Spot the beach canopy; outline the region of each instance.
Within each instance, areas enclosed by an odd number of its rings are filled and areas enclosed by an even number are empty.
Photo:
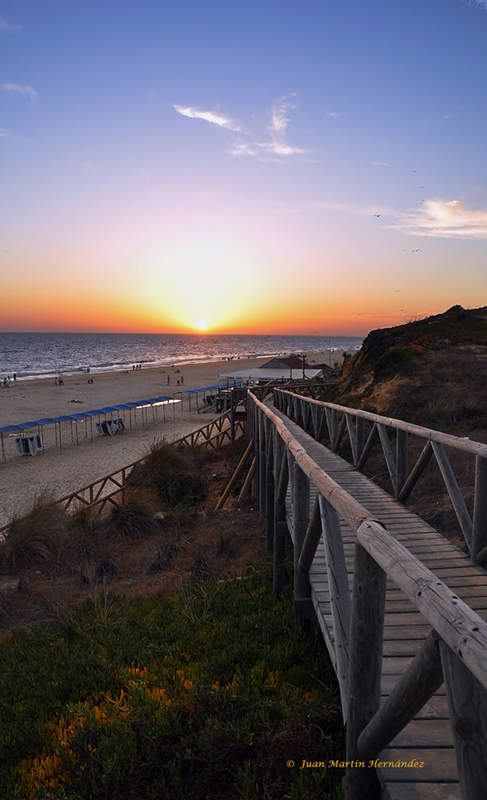
[[[3,434],[14,433],[18,432],[20,436],[24,430],[44,425],[60,423],[69,421],[71,422],[103,415],[123,410],[147,406],[153,406],[160,403],[168,402],[174,399],[169,396],[154,397],[147,400],[126,402],[127,403],[90,410],[77,412],[69,415],[61,415],[51,418],[43,418],[38,420],[28,421],[13,425],[7,425],[0,428],[0,433],[3,446]],[[208,387],[211,388],[219,388],[217,387]]]
[[[210,386],[191,390],[183,390],[179,393],[182,394],[186,394],[188,395],[195,394],[203,392],[211,391],[220,389],[218,385],[214,386]]]
[[[0,428],[0,434],[7,433],[23,430],[21,429],[23,428],[19,425],[8,425]]]
[[[0,433],[10,433],[43,425],[52,424],[73,420],[78,420],[87,417],[92,417],[106,414],[126,409],[151,405],[159,403],[169,402],[174,399],[170,396],[161,396],[140,401],[131,401],[126,403],[114,405],[86,411],[82,411],[67,415],[59,415],[55,417],[28,421],[12,425],[7,425],[0,428]],[[216,389],[219,387],[207,387],[207,389],[192,391],[206,391],[210,389]]]

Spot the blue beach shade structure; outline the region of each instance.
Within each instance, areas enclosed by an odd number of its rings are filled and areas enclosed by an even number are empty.
[[[207,392],[211,392],[218,391],[220,387],[218,385],[214,386],[210,386],[191,390],[184,390],[174,393],[174,398],[177,395],[181,395],[181,408],[183,411],[183,398],[185,394],[188,398],[189,404],[189,409],[191,412],[191,399],[192,395],[196,395],[196,404],[197,410],[199,407],[198,400],[198,396],[201,392],[205,398]]]
[[[0,428],[0,432],[2,452],[3,459],[6,464],[6,458],[4,442],[4,434],[17,432],[21,435],[21,427],[18,425],[8,425]]]
[[[159,396],[148,400],[134,401],[66,415],[61,415],[51,418],[44,418],[13,425],[7,425],[0,428],[0,437],[3,460],[6,464],[6,454],[4,440],[4,434],[16,433],[23,438],[24,431],[36,427],[41,436],[43,425],[54,425],[56,443],[62,450],[62,442],[61,423],[70,421],[71,435],[71,441],[74,441],[73,424],[76,424],[76,443],[79,444],[78,431],[78,424],[80,420],[85,420],[85,435],[88,436],[87,427],[88,418],[90,422],[91,439],[93,442],[93,417],[112,415],[116,412],[118,415],[128,409],[130,418],[130,428],[132,428],[132,410],[133,408],[136,423],[136,411],[139,407],[142,412],[142,421],[144,425],[144,416],[143,409],[151,407],[154,420],[154,410],[157,417],[157,406],[166,403],[173,402],[173,398],[169,396]],[[58,437],[58,425],[59,427],[59,440]]]

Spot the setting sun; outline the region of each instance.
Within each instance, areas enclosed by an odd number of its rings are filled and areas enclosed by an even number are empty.
[[[200,331],[205,331],[207,328],[207,323],[204,321],[199,321],[197,324],[197,329]]]

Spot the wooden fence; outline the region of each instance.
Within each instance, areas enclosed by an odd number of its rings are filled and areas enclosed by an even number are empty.
[[[487,623],[382,526],[369,512],[315,463],[271,408],[250,394],[248,402],[248,437],[254,441],[260,507],[266,518],[267,548],[274,553],[274,591],[282,591],[284,576],[284,536],[291,535],[294,548],[294,600],[296,612],[305,617],[312,615],[310,568],[321,538],[324,543],[333,621],[335,660],[347,732],[345,800],[363,800],[379,796],[374,769],[363,768],[406,726],[445,680],[461,791],[464,800],[484,800],[487,783]],[[401,589],[434,630],[386,700],[380,707],[386,584],[388,578]],[[364,420],[364,412],[301,399],[283,391],[275,391],[276,403],[295,415],[304,414],[305,425],[310,418],[318,439],[323,417],[328,424],[335,450],[347,424],[357,464],[361,464],[367,444],[361,445],[362,428],[350,426],[350,419]],[[347,577],[341,528],[345,522],[356,535],[352,592]],[[415,427],[367,414],[377,429],[392,427],[404,434]],[[483,460],[487,448],[464,441],[461,445]],[[445,444],[443,434],[419,430],[432,444]],[[399,473],[404,474],[404,435],[399,437]],[[402,489],[407,480],[395,477]],[[477,530],[476,540],[483,538]]]
[[[127,477],[135,466],[144,462],[144,457],[70,494],[54,502],[66,510],[71,510],[86,507],[96,508],[96,513],[100,514],[106,506],[110,504],[115,505],[123,501],[126,488]],[[231,411],[229,410],[215,419],[209,424],[192,432],[169,444],[178,447],[188,446],[193,447],[206,446],[217,448],[227,441],[232,441]],[[241,420],[234,422],[233,429],[235,438],[245,433],[245,421]],[[0,528],[0,534],[9,528],[9,523]]]
[[[379,439],[396,499],[404,504],[432,457],[436,460],[471,557],[483,566],[487,564],[487,445],[454,436],[399,420],[381,416],[373,413],[303,397],[287,391],[274,390],[274,404],[320,441],[326,438],[332,451],[338,453],[344,444],[350,444],[353,463],[360,471],[364,467],[375,443]],[[471,516],[453,471],[445,448],[470,455],[475,461],[475,478],[473,512]],[[408,439],[409,435],[425,440],[425,444],[414,464],[410,467],[408,460]],[[390,437],[389,432],[395,433],[395,456]]]

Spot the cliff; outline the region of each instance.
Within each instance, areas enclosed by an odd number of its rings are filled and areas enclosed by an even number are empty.
[[[342,378],[326,399],[345,405],[349,405],[446,430],[460,426],[467,430],[487,428],[487,307],[467,310],[458,305],[443,313],[392,328],[375,330],[369,333],[358,353],[344,364]]]

